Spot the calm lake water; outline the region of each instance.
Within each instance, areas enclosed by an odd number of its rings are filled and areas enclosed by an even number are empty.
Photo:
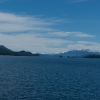
[[[4,56],[0,56],[0,100],[100,100],[100,59],[96,59],[78,58],[59,58],[35,57],[22,57]]]

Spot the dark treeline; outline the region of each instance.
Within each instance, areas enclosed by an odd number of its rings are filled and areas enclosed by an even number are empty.
[[[100,55],[95,54],[92,54],[84,56],[84,58],[100,58]]]

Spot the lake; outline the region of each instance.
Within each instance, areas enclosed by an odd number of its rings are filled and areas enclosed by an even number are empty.
[[[0,56],[0,100],[100,100],[100,59],[78,58],[69,58],[49,57],[24,57],[6,56]]]

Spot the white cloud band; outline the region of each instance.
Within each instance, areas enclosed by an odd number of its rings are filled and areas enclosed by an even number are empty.
[[[87,43],[77,42],[63,39],[63,37],[75,37],[79,38],[80,37],[86,38],[94,37],[94,35],[87,34],[82,32],[69,32],[59,31],[53,28],[50,27],[55,24],[63,21],[62,19],[57,19],[53,20],[49,19],[45,19],[32,16],[21,15],[10,13],[8,13],[0,12],[0,44],[4,45],[12,49],[13,50],[23,50],[21,49],[27,50],[33,52],[49,53],[52,52],[62,52],[67,51],[73,48],[73,49],[77,49],[78,47],[83,49],[87,47],[93,49],[93,48],[90,44],[92,43],[88,43],[88,46],[87,45]],[[98,50],[100,46],[98,45],[100,44],[96,43],[95,46],[92,42],[93,47],[94,45],[96,50],[97,49]],[[52,36],[53,38],[50,37]],[[97,48],[95,47],[97,46]]]

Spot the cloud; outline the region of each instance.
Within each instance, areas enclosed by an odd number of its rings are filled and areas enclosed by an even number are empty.
[[[5,2],[9,0],[0,0],[0,3],[4,3]]]
[[[70,0],[71,3],[76,3],[88,1],[90,0]]]
[[[66,32],[60,31],[62,32],[52,32],[48,34],[50,35],[62,37],[69,37],[67,36],[76,37],[96,37],[94,35],[90,35],[82,32]]]
[[[45,19],[32,16],[22,15],[12,13],[8,13],[0,12],[0,33],[12,33],[16,32],[14,33],[18,32],[16,33],[20,32],[18,33],[26,32],[24,33],[31,31],[33,33],[39,34],[43,33],[47,33],[47,35],[52,35],[64,37],[62,36],[68,36],[83,37],[95,37],[92,35],[86,34],[82,32],[71,32],[57,31],[56,29],[52,28],[50,28],[54,25],[65,22],[65,19],[52,18],[50,19]]]
[[[69,51],[67,50],[81,48],[81,49],[88,48],[93,49],[93,45],[95,48],[95,49],[100,50],[100,44],[96,43],[94,44],[90,42],[78,41],[66,40],[62,38],[64,37],[76,37],[79,39],[80,37],[84,38],[89,37],[87,38],[96,37],[93,35],[88,34],[81,32],[69,32],[59,31],[56,29],[52,28],[53,26],[54,25],[63,23],[66,20],[56,18],[46,19],[33,16],[24,15],[16,14],[12,13],[0,12],[0,44],[4,45],[9,48],[15,51],[23,50],[27,50],[27,51],[43,53],[60,52]]]
[[[23,49],[28,51],[35,52],[48,53],[52,52],[56,52],[64,51],[67,49],[65,48],[54,48],[57,46],[65,44],[71,43],[71,41],[67,41],[60,39],[55,39],[45,38],[37,37],[36,35],[32,34],[15,34],[17,35],[9,34],[11,35],[4,34],[0,34],[0,44],[3,44],[8,47],[11,48],[11,49],[16,51],[17,50],[23,50]],[[53,47],[50,47],[51,44]]]
[[[76,49],[89,49],[95,51],[100,51],[100,43],[95,42],[83,41],[77,41],[73,43],[68,45],[67,47],[69,50],[73,50],[73,48]]]
[[[49,25],[54,24],[52,23],[48,21],[48,22],[44,19],[42,19],[34,17],[19,15],[11,13],[6,13],[0,12],[0,32],[14,32],[29,31],[42,31],[40,30],[44,31],[53,30],[49,28],[46,26],[51,26]]]
[[[71,41],[60,39],[54,38],[50,39],[52,38],[47,38],[39,37],[35,34],[26,34],[22,33],[24,34],[20,34],[12,35],[14,34],[7,35],[9,34],[0,34],[0,44],[4,44],[5,46],[10,48],[11,49],[15,51],[24,50],[33,52],[46,53],[50,53],[54,52],[55,53],[59,52],[63,52],[75,49],[85,49],[98,50],[99,52],[100,48],[100,43],[85,41]]]

